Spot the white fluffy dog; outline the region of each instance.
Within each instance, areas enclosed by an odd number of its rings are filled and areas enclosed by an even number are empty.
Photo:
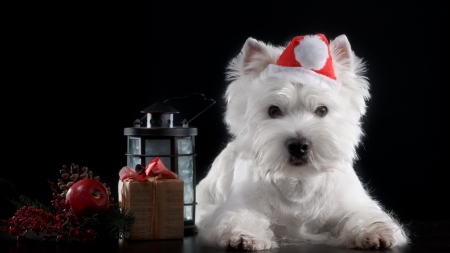
[[[346,36],[342,35],[329,42],[323,34],[296,36],[286,47],[277,47],[249,38],[245,43],[240,54],[229,63],[227,75],[230,82],[225,95],[227,103],[225,120],[233,139],[215,160],[208,174],[197,186],[196,223],[201,240],[213,246],[244,250],[260,250],[274,248],[285,242],[302,242],[333,245],[349,248],[374,249],[398,246],[407,243],[408,239],[402,226],[369,195],[353,169],[353,163],[357,156],[355,151],[363,134],[360,120],[366,110],[365,102],[369,97],[369,85],[364,73],[364,63],[352,51]]]

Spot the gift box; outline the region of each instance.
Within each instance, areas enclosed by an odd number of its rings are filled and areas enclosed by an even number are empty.
[[[149,172],[149,176],[146,180],[130,177],[123,180],[121,175],[118,186],[119,196],[119,204],[121,208],[134,214],[135,221],[126,238],[132,240],[180,239],[184,238],[184,201],[183,197],[184,191],[184,182],[180,179],[176,178],[168,179],[164,178],[160,175],[153,175]]]

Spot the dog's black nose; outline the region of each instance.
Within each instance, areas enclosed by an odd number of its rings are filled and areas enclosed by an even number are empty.
[[[297,158],[300,158],[304,156],[308,153],[310,149],[311,143],[307,138],[301,137],[303,138],[292,138],[287,140],[286,144],[290,155]]]

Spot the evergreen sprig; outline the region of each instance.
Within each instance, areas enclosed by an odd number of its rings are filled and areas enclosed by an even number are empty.
[[[108,209],[106,213],[100,217],[96,214],[90,217],[83,217],[83,223],[78,228],[85,229],[90,228],[95,230],[97,234],[96,237],[98,239],[121,239],[125,238],[130,231],[130,227],[134,224],[135,218],[133,213],[122,209],[115,205],[111,205]]]
[[[67,223],[67,230],[72,227],[76,227],[83,230],[92,229],[96,232],[96,239],[120,239],[124,238],[129,234],[131,226],[133,226],[135,219],[134,214],[120,208],[117,203],[109,206],[106,213],[100,216],[96,214],[90,217],[83,217],[81,224],[77,224]],[[5,202],[9,202],[18,210],[24,206],[32,206],[38,209],[42,209],[46,212],[56,214],[56,210],[50,208],[43,204],[37,200],[34,200],[22,194],[20,194],[15,185],[11,182],[3,178],[0,178],[0,196]]]
[[[107,217],[107,223],[105,227],[108,232],[109,230],[109,236],[118,239],[122,239],[129,235],[130,229],[134,224],[135,218],[133,213],[115,206],[108,210]]]

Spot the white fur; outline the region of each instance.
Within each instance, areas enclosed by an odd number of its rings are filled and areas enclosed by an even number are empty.
[[[266,75],[286,80],[290,82],[297,83],[301,83],[305,85],[312,85],[330,89],[334,92],[338,93],[342,85],[340,81],[332,79],[326,76],[302,67],[286,67],[273,64],[269,64],[264,71]]]
[[[269,64],[274,64],[284,48],[265,44],[251,38],[247,40],[240,54],[230,62],[227,74],[230,83],[226,92],[227,107],[225,121],[233,138],[213,163],[208,175],[197,185],[196,225],[199,231],[199,238],[206,243],[217,247],[250,250],[260,250],[278,247],[282,242],[303,242],[365,249],[397,246],[407,243],[408,239],[401,225],[389,214],[367,193],[352,167],[357,155],[355,151],[363,134],[360,120],[366,110],[365,101],[370,97],[368,80],[364,77],[364,63],[355,56],[344,34],[329,43],[337,78],[343,84],[338,94],[330,89],[267,75],[264,71]],[[289,161],[290,155],[286,147],[287,139],[305,137],[311,142],[311,149],[307,156],[307,164],[293,165]],[[280,107],[284,115],[277,118],[268,117],[268,108],[273,105]],[[328,115],[319,118],[314,112],[318,106],[328,106]]]

